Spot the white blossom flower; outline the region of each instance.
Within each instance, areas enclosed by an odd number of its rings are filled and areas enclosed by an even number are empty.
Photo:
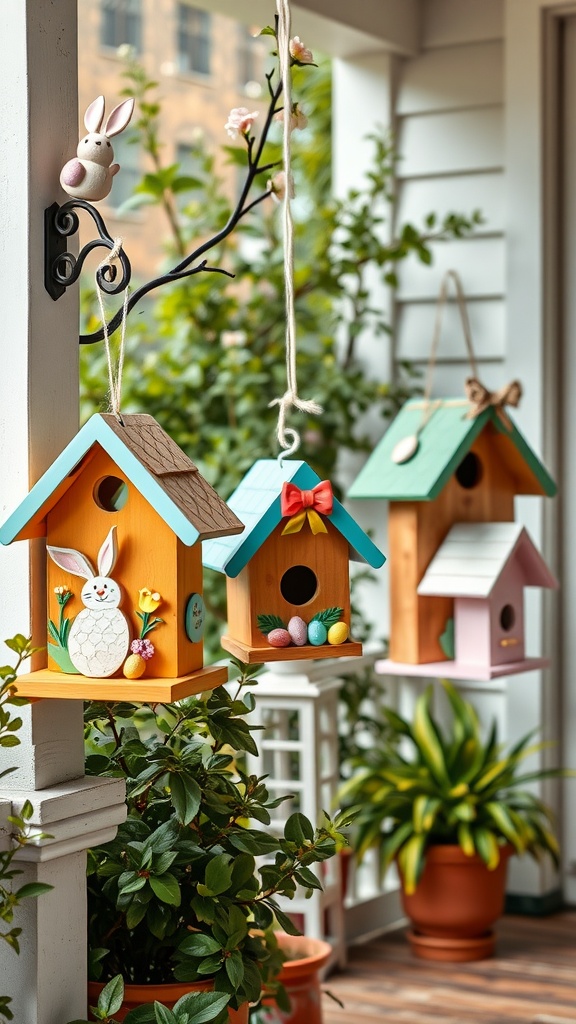
[[[247,338],[246,332],[242,330],[231,330],[227,331],[223,331],[220,336],[221,344],[223,348],[228,349],[236,347],[240,347],[246,344]]]
[[[280,171],[271,179],[267,183],[268,191],[272,192],[272,196],[277,202],[281,202],[285,199],[287,187],[287,181],[285,171]],[[292,176],[289,177],[288,192],[289,198],[293,199],[295,194]]]
[[[290,40],[290,54],[292,59],[302,64],[310,64],[314,63],[314,56],[310,49],[306,48],[297,35],[294,38]]]
[[[228,134],[232,138],[236,138],[238,134],[247,135],[259,113],[258,111],[249,112],[248,108],[244,107],[240,107],[231,109],[225,128]]]
[[[308,123],[308,118],[296,101],[293,105],[290,117],[290,131],[306,129]],[[284,122],[284,110],[280,110],[274,117],[274,120],[280,122]]]

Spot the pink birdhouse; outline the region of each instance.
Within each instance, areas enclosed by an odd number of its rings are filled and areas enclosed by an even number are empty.
[[[523,526],[513,522],[492,523],[464,523],[453,526],[431,562],[418,588],[418,594],[433,597],[449,597],[454,599],[454,660],[466,675],[466,669],[472,669],[475,678],[499,666],[511,666],[525,661],[524,587],[556,588],[558,583]]]

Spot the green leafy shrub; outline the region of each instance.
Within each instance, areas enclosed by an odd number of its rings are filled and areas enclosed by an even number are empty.
[[[300,454],[323,478],[330,478],[339,497],[338,458],[342,451],[368,451],[371,443],[361,423],[368,409],[389,418],[418,387],[414,370],[405,363],[394,381],[384,383],[367,374],[358,348],[367,331],[382,338],[382,364],[386,365],[388,325],[381,309],[372,302],[369,279],[394,287],[398,263],[411,256],[431,264],[434,242],[468,235],[482,219],[476,211],[468,216],[452,213],[441,219],[431,213],[421,225],[401,224],[395,238],[387,240],[386,221],[391,217],[396,154],[389,137],[373,136],[373,162],[361,186],[341,199],[330,197],[330,65],[325,61],[318,69],[294,68],[294,95],[311,117],[305,133],[294,132],[295,220],[295,296],[298,331],[298,374],[304,397],[314,397],[325,410],[319,419],[295,412],[294,423],[302,438]],[[144,312],[130,314],[123,409],[152,413],[222,495],[227,498],[256,459],[275,454],[276,411],[267,404],[286,390],[283,258],[280,212],[258,175],[243,208],[258,204],[210,254],[211,263],[235,276],[202,273],[161,290]],[[177,166],[163,163],[160,133],[161,104],[155,97],[155,85],[138,65],[128,67],[126,95],[135,95],[139,111],[135,136],[148,156],[151,169],[139,184],[129,205],[158,205],[166,215],[167,253],[178,260],[202,240],[216,237],[234,214],[234,206],[216,175],[213,155],[199,149],[201,169],[192,184]],[[81,363],[83,417],[103,406],[106,373],[103,346],[82,346]],[[216,656],[218,649],[217,623],[226,621],[223,577],[207,572],[205,591],[209,616],[206,646]],[[247,176],[255,145],[253,137],[225,148],[229,158]],[[262,165],[275,168],[280,158],[280,126],[274,126],[263,150]],[[83,325],[88,332],[101,327],[92,292],[83,292]]]
[[[548,853],[558,865],[559,846],[551,827],[552,811],[524,786],[531,782],[567,773],[557,769],[538,769],[521,775],[520,766],[523,759],[542,748],[542,744],[530,745],[533,733],[524,737],[506,754],[498,742],[497,726],[494,720],[487,740],[482,739],[477,713],[450,683],[442,683],[452,709],[452,724],[444,730],[431,712],[432,686],[418,698],[411,724],[391,709],[384,709],[389,731],[388,740],[355,758],[355,774],[342,786],[341,797],[356,810],[354,843],[361,858],[372,844],[379,843],[382,873],[397,856],[407,894],[414,892],[424,868],[427,848],[434,844],[458,844],[469,857],[477,853],[491,870],[499,864],[501,846],[510,843],[518,854],[528,853],[536,859]]]
[[[88,773],[126,778],[128,817],[112,841],[89,852],[88,887],[90,964],[92,977],[107,980],[120,973],[126,981],[140,983],[214,979],[215,991],[229,995],[232,1007],[259,999],[263,982],[279,967],[262,933],[276,924],[292,934],[298,934],[289,918],[278,906],[277,896],[292,897],[299,885],[310,893],[321,886],[312,866],[334,854],[339,837],[336,825],[326,819],[317,829],[299,812],[288,817],[283,836],[277,837],[269,831],[270,811],[286,798],[270,799],[264,780],[247,774],[238,766],[238,753],[256,751],[251,727],[244,718],[254,707],[253,677],[237,662],[240,675],[234,696],[219,687],[205,698],[191,698],[172,706],[88,705],[87,714]],[[266,860],[257,867],[257,858]]]

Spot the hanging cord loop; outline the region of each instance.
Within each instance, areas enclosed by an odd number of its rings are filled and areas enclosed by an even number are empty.
[[[509,432],[512,428],[512,424],[504,410],[505,405],[518,406],[522,395],[522,385],[515,380],[496,392],[491,392],[479,381],[477,363],[472,340],[472,336],[464,292],[461,280],[457,272],[452,269],[446,272],[442,279],[437,302],[434,327],[425,381],[422,416],[414,434],[408,435],[397,442],[392,451],[391,460],[399,465],[407,462],[417,453],[420,443],[419,438],[433,414],[443,403],[442,399],[432,400],[433,381],[441,335],[443,314],[448,300],[450,284],[454,285],[468,358],[470,375],[465,379],[465,393],[470,405],[466,418],[474,419],[492,405],[503,425]]]
[[[424,413],[425,418],[419,429],[420,433],[429,417],[431,409],[431,395],[438,348],[441,334],[442,317],[447,300],[450,282],[454,284],[469,362],[470,374],[465,381],[465,394],[471,406],[467,418],[475,418],[490,406],[494,407],[506,428],[511,429],[511,423],[504,411],[504,405],[518,406],[522,395],[522,387],[519,381],[514,380],[495,392],[491,392],[480,382],[465,297],[460,277],[455,270],[448,270],[442,280],[438,299],[433,337],[428,365],[424,397],[425,408]]]
[[[291,20],[289,0],[277,0],[278,24],[278,50],[284,98],[283,137],[284,194],[283,201],[284,271],[286,319],[286,356],[287,388],[282,398],[275,398],[269,405],[279,405],[276,435],[281,449],[280,460],[295,453],[300,446],[300,436],[297,431],[286,426],[287,414],[293,408],[312,415],[318,415],[324,410],[315,400],[302,400],[298,394],[296,360],[296,333],[294,279],[294,230],[291,206],[292,190],[291,161],[291,116],[292,110],[291,87],[291,63],[290,42]]]
[[[113,246],[98,266],[96,273],[96,287],[103,329],[104,341],[108,367],[109,389],[109,410],[123,426],[121,411],[122,384],[124,363],[126,326],[128,308],[129,288],[125,288],[121,326],[120,348],[115,369],[113,362],[102,289],[100,285],[99,276],[101,272],[113,266],[115,262],[119,261],[123,242],[122,238],[115,238]]]

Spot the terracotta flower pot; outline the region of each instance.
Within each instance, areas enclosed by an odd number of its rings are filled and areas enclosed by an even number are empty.
[[[414,926],[408,936],[414,953],[421,958],[454,962],[481,959],[493,955],[495,941],[492,925],[503,913],[507,862],[514,850],[509,845],[501,848],[500,864],[491,872],[478,855],[468,856],[456,845],[430,846],[426,853],[426,865],[415,893],[408,896],[402,888],[402,900],[405,912]]]
[[[194,982],[180,983],[176,982],[163,984],[126,984],[123,1004],[121,1009],[113,1015],[119,1022],[123,1021],[128,1012],[142,1005],[157,1001],[172,1009],[176,1002],[183,996],[194,991],[211,991],[212,985],[208,982]],[[248,1024],[249,1004],[245,1003],[239,1010],[229,1009],[228,1014],[230,1024]],[[104,987],[104,983],[88,981],[88,1000],[90,1005],[96,1005],[100,993]]]
[[[320,971],[326,965],[332,952],[330,944],[324,941],[301,936],[290,936],[284,933],[275,933],[282,951],[290,958],[283,964],[279,979],[286,989],[291,1003],[290,1012],[286,1013],[278,1008],[273,999],[264,999],[263,1016],[264,1024],[322,1024],[320,977]]]

